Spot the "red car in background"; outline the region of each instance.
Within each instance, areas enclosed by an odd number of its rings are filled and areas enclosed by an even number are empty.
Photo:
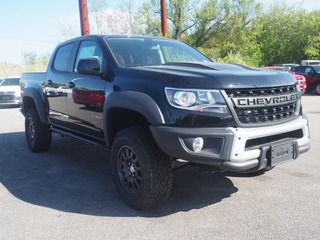
[[[300,86],[301,92],[304,93],[306,89],[307,86],[305,77],[301,75],[296,74],[295,72],[291,72],[288,68],[284,67],[263,67],[264,69],[268,69],[277,71],[286,72],[294,75],[294,76],[297,80]]]

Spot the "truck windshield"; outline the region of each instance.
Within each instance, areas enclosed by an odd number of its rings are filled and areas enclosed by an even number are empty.
[[[116,60],[120,66],[128,66],[159,65],[168,63],[173,62],[213,62],[209,58],[190,46],[182,42],[175,40],[156,38],[130,37],[106,37],[105,40],[107,44],[111,50]]]
[[[320,66],[313,66],[314,70],[318,73],[320,73]]]
[[[21,79],[17,78],[10,78],[6,79],[0,80],[0,86],[12,86],[19,85],[19,80]]]

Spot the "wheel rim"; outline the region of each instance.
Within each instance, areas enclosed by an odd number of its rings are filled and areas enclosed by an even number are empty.
[[[320,84],[319,84],[316,86],[316,90],[317,94],[320,94]]]
[[[35,130],[34,123],[31,117],[29,117],[28,120],[27,134],[29,143],[32,145],[34,144],[35,134]]]
[[[120,181],[123,188],[128,192],[132,194],[136,194],[140,192],[142,182],[141,179],[142,175],[141,173],[141,169],[138,157],[134,151],[131,147],[125,145],[120,148],[117,155],[117,168]]]

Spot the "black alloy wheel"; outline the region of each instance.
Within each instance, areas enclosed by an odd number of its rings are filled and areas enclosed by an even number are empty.
[[[169,157],[160,150],[147,127],[133,127],[131,128],[123,129],[117,134],[113,142],[110,159],[111,165],[112,176],[117,189],[122,199],[129,205],[137,209],[147,209],[155,207],[161,204],[167,200],[171,192],[173,174],[171,161]]]
[[[126,145],[122,146],[118,153],[117,160],[117,165],[119,178],[122,185],[127,191],[133,194],[137,194],[141,188],[142,178],[142,173],[138,157],[132,148]]]
[[[31,116],[29,114],[26,119],[27,123],[26,134],[28,143],[32,146],[34,146],[35,142],[35,130],[34,123]]]

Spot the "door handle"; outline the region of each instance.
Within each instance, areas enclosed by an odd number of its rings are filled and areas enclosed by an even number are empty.
[[[53,83],[53,81],[51,80],[49,80],[47,81],[48,85],[52,85]]]
[[[67,83],[67,86],[70,88],[74,88],[75,86],[76,85],[72,82],[68,82],[70,83]]]

